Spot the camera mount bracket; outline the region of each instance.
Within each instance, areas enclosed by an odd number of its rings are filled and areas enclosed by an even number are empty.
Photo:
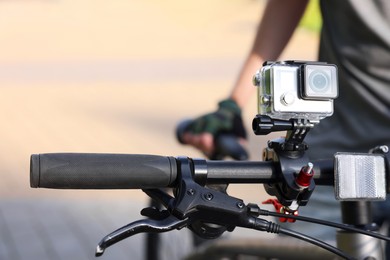
[[[313,123],[306,119],[293,119],[287,120],[275,119],[265,115],[258,115],[253,119],[252,126],[253,130],[256,135],[266,135],[272,132],[287,131],[286,137],[284,142],[271,142],[270,146],[274,149],[282,151],[304,151],[308,149],[307,144],[303,142],[304,139],[309,130],[314,127],[314,123]]]
[[[287,120],[277,119],[264,115],[258,115],[253,119],[252,126],[253,130],[256,135],[266,135],[272,132],[283,131],[287,131],[286,137],[268,141],[268,147],[264,149],[263,159],[267,161],[279,162],[281,167],[279,172],[282,182],[277,184],[265,184],[264,186],[266,191],[269,195],[276,196],[287,212],[296,213],[299,206],[306,205],[315,187],[315,184],[311,177],[313,173],[311,169],[306,172],[307,165],[312,165],[304,152],[308,149],[308,145],[303,141],[306,135],[315,124],[306,119],[293,119]],[[302,188],[299,184],[299,177],[302,171],[304,176],[310,173],[306,184]]]

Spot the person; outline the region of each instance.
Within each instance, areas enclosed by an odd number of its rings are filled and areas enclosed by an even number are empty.
[[[338,65],[339,89],[339,95],[334,104],[334,115],[323,120],[313,129],[309,132],[305,140],[309,145],[308,153],[311,159],[326,158],[331,158],[335,152],[343,151],[348,152],[367,152],[370,148],[380,145],[390,145],[390,1],[382,0],[369,1],[363,0],[322,0],[320,4],[323,21],[320,40],[319,60]],[[227,99],[220,102],[217,111],[205,115],[195,119],[189,130],[183,137],[184,142],[196,147],[206,154],[212,153],[214,149],[214,138],[220,132],[231,132],[241,139],[245,139],[246,135],[242,125],[241,112],[250,96],[254,94],[255,89],[252,84],[252,76],[261,66],[264,61],[277,59],[287,44],[306,8],[308,0],[285,1],[281,0],[269,0],[266,6],[252,47],[240,72],[232,91]],[[336,207],[332,188],[317,187],[308,206],[300,208],[301,215],[311,215],[320,208],[327,209]],[[320,213],[322,219],[340,220],[340,212],[336,210],[325,210]],[[378,215],[381,219],[390,219],[390,210]],[[323,231],[312,229],[311,235],[321,237]],[[327,240],[332,240],[327,233],[322,239]]]

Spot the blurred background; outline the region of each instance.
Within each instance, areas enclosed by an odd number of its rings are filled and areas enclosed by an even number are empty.
[[[182,119],[196,116],[214,110],[218,101],[227,96],[250,47],[266,1],[262,0],[198,1],[116,0],[111,1],[91,0],[0,0],[0,111],[2,122],[0,129],[0,259],[93,259],[96,244],[106,234],[121,226],[139,218],[139,211],[148,201],[141,191],[86,191],[31,189],[29,185],[29,156],[34,153],[60,152],[133,153],[198,157],[204,157],[193,149],[178,144],[174,135],[175,126]],[[318,46],[318,35],[320,24],[317,2],[312,0],[307,14],[281,59],[315,60]],[[142,235],[125,241],[107,251],[102,259],[142,259],[143,253]],[[264,198],[261,185],[237,186],[230,188],[232,195],[241,197],[247,202],[261,202]],[[257,137],[249,132],[251,160],[260,160],[262,148],[268,138]],[[248,131],[256,111],[256,97],[245,107],[244,116]]]

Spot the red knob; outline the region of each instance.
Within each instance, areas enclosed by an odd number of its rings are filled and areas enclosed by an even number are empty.
[[[296,184],[301,188],[306,188],[310,186],[310,183],[312,178],[314,174],[313,168],[313,164],[309,162],[307,165],[302,168],[295,180]]]

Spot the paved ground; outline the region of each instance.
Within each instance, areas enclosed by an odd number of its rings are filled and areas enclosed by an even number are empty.
[[[137,218],[139,210],[147,203],[141,191],[78,191],[33,189],[29,188],[29,154],[49,152],[102,152],[202,156],[194,150],[178,145],[173,136],[175,124],[182,118],[197,115],[215,108],[216,101],[226,96],[249,48],[264,1],[193,1],[184,3],[180,1],[129,1],[121,0],[108,2],[104,1],[81,0],[76,1],[0,1],[0,111],[2,123],[0,130],[0,259],[92,259],[96,243],[108,232]],[[317,40],[313,35],[300,31],[282,57],[290,59],[314,59]],[[138,236],[107,252],[103,259],[142,259],[142,237]],[[254,185],[238,185],[232,188],[232,194],[242,197],[247,201],[258,201],[263,197],[262,187]],[[259,159],[265,140],[251,135],[249,148],[254,160]],[[254,98],[244,113],[248,128],[256,111]]]
[[[39,199],[39,201],[31,199],[9,199],[1,202],[0,221],[1,238],[0,249],[0,259],[10,259],[14,260],[25,259],[93,259],[96,246],[100,239],[115,229],[137,218],[138,213],[136,210],[141,204],[124,200],[108,201],[76,200]],[[101,259],[142,259],[144,243],[142,235],[123,241],[113,248],[108,249]]]

